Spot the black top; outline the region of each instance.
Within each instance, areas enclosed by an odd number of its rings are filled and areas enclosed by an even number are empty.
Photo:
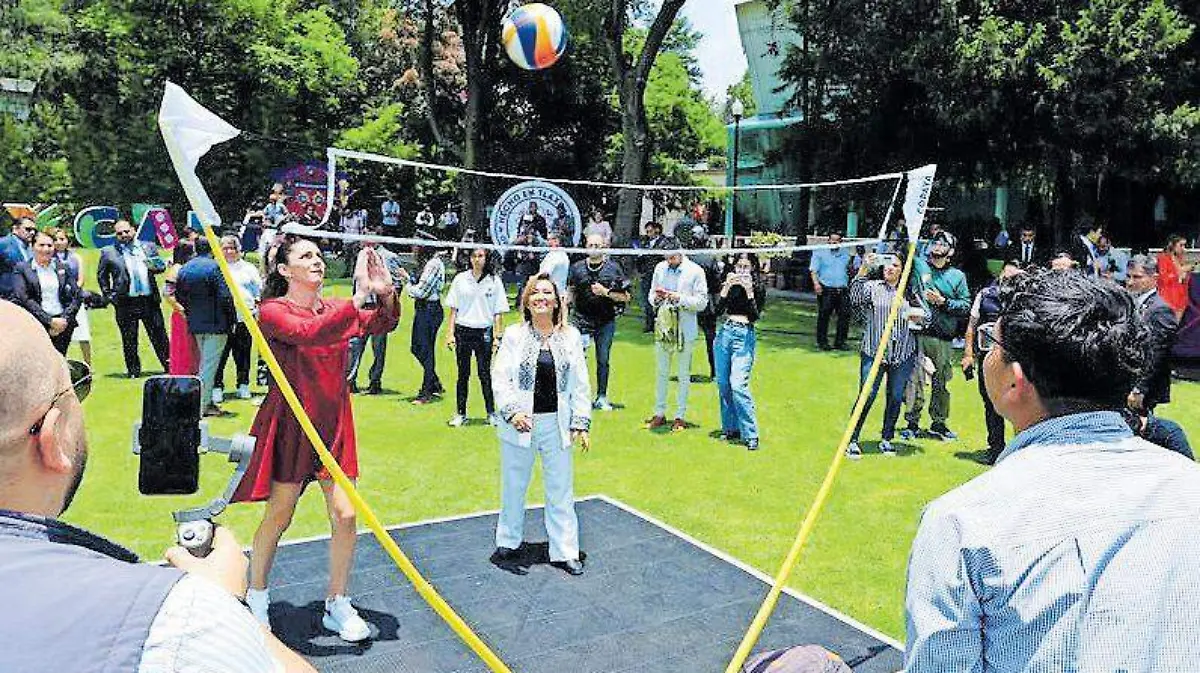
[[[757,321],[760,316],[760,309],[757,301],[749,298],[744,288],[738,284],[731,287],[725,298],[719,299],[717,308],[718,314],[723,313],[730,315],[741,315],[747,317],[751,323]]]
[[[555,364],[552,351],[548,349],[543,349],[539,351],[534,389],[534,413],[557,413],[557,392]]]
[[[611,298],[594,294],[591,289],[592,283],[599,283],[612,292],[629,292],[631,284],[624,272],[616,262],[607,258],[597,269],[593,269],[589,261],[585,259],[573,263],[569,270],[567,284],[573,290],[575,304],[571,319],[577,326],[588,327],[598,327],[606,324],[616,318],[620,304]]]

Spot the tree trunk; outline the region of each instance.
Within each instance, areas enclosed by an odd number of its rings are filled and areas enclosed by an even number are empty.
[[[464,116],[464,134],[462,146],[462,159],[464,168],[479,168],[486,165],[486,144],[488,136],[488,118],[492,93],[493,73],[498,46],[494,33],[502,12],[507,5],[506,0],[459,0],[454,4],[462,31],[467,81],[467,98]],[[484,209],[479,179],[468,175],[460,175],[460,195],[463,211],[463,227],[479,229],[483,223]]]
[[[611,0],[605,22],[605,40],[612,72],[617,83],[622,116],[623,148],[621,182],[639,184],[644,182],[650,155],[650,139],[644,104],[644,95],[650,71],[666,36],[685,0],[664,0],[648,31],[644,47],[633,64],[624,50],[624,36],[631,0]],[[642,190],[622,189],[619,194],[614,236],[620,242],[628,241],[636,235],[643,194]]]

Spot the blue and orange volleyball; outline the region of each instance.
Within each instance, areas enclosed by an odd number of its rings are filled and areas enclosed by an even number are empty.
[[[553,7],[540,3],[531,3],[514,9],[504,20],[502,31],[502,42],[509,57],[518,66],[527,70],[540,70],[553,66],[566,51],[568,43],[568,32],[560,14]]]

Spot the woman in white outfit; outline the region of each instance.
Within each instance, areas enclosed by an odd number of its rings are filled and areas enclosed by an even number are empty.
[[[589,435],[591,403],[589,378],[579,330],[561,321],[561,299],[554,283],[546,273],[531,277],[520,301],[525,320],[506,328],[492,372],[495,401],[504,422],[497,428],[502,447],[501,485],[502,501],[496,533],[496,560],[500,562],[517,559],[523,536],[525,498],[536,454],[541,454],[545,488],[545,517],[551,564],[575,576],[584,573],[579,553],[578,523],[573,500],[572,446],[576,440],[584,452],[591,448]]]

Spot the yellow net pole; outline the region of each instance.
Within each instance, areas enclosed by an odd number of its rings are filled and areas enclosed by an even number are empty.
[[[511,673],[510,669],[466,623],[419,572],[413,563],[401,550],[326,447],[273,353],[255,318],[237,290],[238,286],[221,251],[220,241],[208,222],[201,216],[204,233],[214,252],[214,257],[231,292],[236,307],[268,367],[273,379],[334,482],[345,492],[355,509],[392,560],[414,586],[418,593],[466,644],[494,673]]]
[[[830,495],[858,420],[864,412],[869,393],[878,375],[899,310],[905,302],[904,294],[914,261],[916,244],[915,238],[909,245],[907,257],[870,371],[860,390],[848,423],[825,477],[814,499],[805,516],[795,539],[750,627],[724,672],[738,673],[760,636],[777,604],[780,595]]]

